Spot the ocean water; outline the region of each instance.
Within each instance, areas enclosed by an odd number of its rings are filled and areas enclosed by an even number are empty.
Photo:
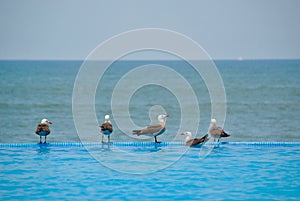
[[[214,61],[223,81],[226,94],[226,117],[223,128],[232,135],[222,141],[300,141],[299,129],[300,111],[300,60],[251,60],[247,61]],[[75,80],[83,61],[0,61],[0,143],[28,143],[37,142],[38,138],[34,133],[36,126],[42,118],[47,118],[53,122],[48,142],[80,141],[73,119],[72,106],[72,97]],[[178,91],[171,91],[162,86],[154,85],[142,86],[134,92],[130,100],[119,99],[117,103],[121,106],[117,112],[111,116],[111,120],[115,127],[112,137],[112,141],[152,141],[153,139],[140,139],[132,138],[130,131],[137,128],[127,127],[121,131],[116,124],[115,118],[131,118],[134,123],[141,127],[148,125],[153,119],[157,111],[166,111],[170,116],[167,121],[167,130],[163,135],[158,137],[161,141],[180,141],[184,140],[176,135],[183,130],[180,128],[181,116],[181,105],[174,93],[179,93],[185,97],[184,103],[189,104],[191,94],[184,89],[177,86]],[[153,64],[167,66],[178,73],[187,80],[192,87],[197,98],[197,105],[192,104],[184,111],[193,116],[197,106],[200,110],[200,119],[198,132],[194,135],[200,136],[206,133],[211,116],[211,102],[208,89],[204,81],[187,62],[179,61],[116,61],[108,68],[99,82],[95,92],[95,108],[98,124],[102,123],[105,113],[112,113],[111,99],[117,83],[131,70],[144,65]],[[167,74],[164,79],[177,83],[174,77]],[[87,135],[94,135],[97,139],[101,139],[98,130]],[[187,117],[186,121],[193,125],[195,119]],[[142,74],[139,79],[147,78],[150,74]],[[121,91],[119,95],[124,97],[128,94]],[[125,106],[129,108],[130,114],[126,113]],[[86,123],[85,125],[88,129],[92,124]],[[130,83],[122,87],[131,87]],[[83,98],[88,91],[82,93]],[[84,118],[85,106],[82,110]],[[92,75],[85,80],[92,79]],[[189,125],[182,129],[189,129]],[[151,114],[149,119],[149,109]],[[85,119],[88,123],[90,119]]]

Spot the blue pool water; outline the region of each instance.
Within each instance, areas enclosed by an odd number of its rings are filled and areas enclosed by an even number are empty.
[[[45,145],[33,144],[0,144],[0,200],[172,200],[176,199],[185,200],[300,200],[300,143],[244,142],[219,143],[206,158],[199,158],[200,147],[186,149],[182,143],[164,143],[157,145],[151,142],[139,143],[126,143],[117,142],[110,144],[91,143],[83,145],[79,143],[50,143]],[[155,167],[159,170],[150,173],[134,174],[135,170],[131,168],[132,156],[148,157],[151,153],[152,160],[140,161],[136,168],[137,172],[144,168]],[[176,158],[180,150],[185,150],[178,160],[168,166],[161,169],[160,164],[167,158]],[[108,168],[105,162],[108,158],[110,164],[115,164],[119,169]],[[101,160],[96,160],[89,152],[98,156]],[[129,173],[121,172],[129,167]]]

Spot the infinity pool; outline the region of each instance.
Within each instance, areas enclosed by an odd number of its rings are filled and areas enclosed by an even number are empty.
[[[264,200],[300,200],[300,143],[269,142],[255,143],[241,143],[237,142],[223,143],[218,143],[206,157],[200,157],[201,147],[187,148],[181,143],[164,143],[157,145],[151,142],[147,143],[116,143],[107,144],[93,143],[88,144],[72,143],[28,144],[0,144],[0,200],[7,200],[176,200],[245,200],[249,199]]]

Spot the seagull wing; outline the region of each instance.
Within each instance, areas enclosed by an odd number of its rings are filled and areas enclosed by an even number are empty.
[[[229,137],[231,135],[227,133],[223,130],[223,129],[219,127],[222,131],[220,136],[223,137]]]
[[[50,135],[50,130],[48,125],[46,124],[40,124],[42,123],[38,124],[36,130],[36,134],[39,134],[41,132],[45,132],[47,136],[49,133]]]
[[[113,128],[111,123],[107,122],[104,123],[100,126],[102,131],[107,130],[109,130],[111,133],[113,130]]]
[[[164,125],[163,125],[159,123],[155,124],[148,125],[145,129],[143,129],[141,130],[141,134],[154,134],[160,131],[164,128]]]
[[[35,134],[36,133],[37,134],[42,131],[42,125],[40,124],[38,124],[36,128]]]
[[[206,138],[207,140],[208,135],[206,133],[206,135],[200,138],[196,138],[188,140],[186,143],[186,145],[190,146],[194,146],[199,144],[205,142]]]
[[[216,137],[229,137],[230,135],[226,133],[223,129],[224,128],[218,127],[214,127],[216,128],[212,128],[210,131],[211,136]]]

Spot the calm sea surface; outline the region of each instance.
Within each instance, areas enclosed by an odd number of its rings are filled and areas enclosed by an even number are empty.
[[[215,63],[225,86],[227,111],[224,127],[232,136],[225,141],[300,141],[299,129],[300,111],[300,60],[254,60],[250,61],[216,61]],[[80,141],[73,121],[72,104],[72,98],[74,83],[83,61],[0,61],[0,143],[7,143],[38,142],[37,137],[34,133],[36,125],[43,118],[47,118],[53,122],[48,142]],[[112,64],[105,73],[99,82],[95,94],[95,106],[97,121],[101,123],[105,114],[111,112],[111,98],[115,87],[119,80],[128,72],[137,67],[153,63],[167,66],[177,72],[189,82],[195,92],[200,110],[200,121],[197,137],[206,133],[211,115],[211,106],[209,92],[202,78],[196,74],[194,69],[187,63],[180,61],[119,61]],[[180,130],[181,109],[180,104],[174,93],[161,86],[154,85],[142,86],[132,95],[128,105],[125,99],[117,103],[129,107],[130,116],[121,108],[115,116],[119,118],[131,118],[134,123],[142,127],[148,125],[151,121],[149,117],[149,110],[160,104],[170,116],[167,122],[167,131],[158,139],[164,141],[171,141]],[[129,127],[126,131],[118,129],[116,125],[112,137],[112,141],[135,141],[139,140],[130,137],[130,130],[135,129]],[[177,86],[181,94],[186,97],[185,102],[190,102],[190,94]],[[196,105],[191,105],[187,112],[191,114],[195,111]],[[166,79],[176,83],[175,77],[166,75]],[[115,126],[114,114],[111,120]],[[193,118],[187,119],[192,124]],[[99,133],[94,133],[100,138]],[[146,74],[140,77],[150,76]],[[146,139],[147,142],[153,139]],[[179,138],[175,140],[184,140]]]

